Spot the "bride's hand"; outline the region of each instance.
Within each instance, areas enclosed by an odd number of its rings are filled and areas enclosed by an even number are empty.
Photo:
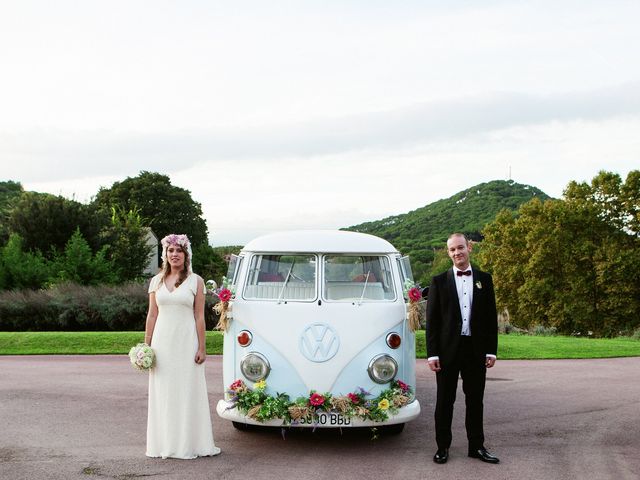
[[[206,358],[206,351],[204,350],[198,350],[195,357],[195,363],[197,364],[203,364]]]

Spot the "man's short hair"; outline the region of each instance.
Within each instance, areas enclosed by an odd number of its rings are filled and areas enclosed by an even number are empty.
[[[463,233],[455,232],[457,233],[453,233],[448,237],[447,241],[455,237],[463,237],[465,241],[465,244],[469,245],[469,240],[467,236]]]

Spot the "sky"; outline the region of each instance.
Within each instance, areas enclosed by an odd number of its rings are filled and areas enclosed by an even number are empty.
[[[144,170],[163,173],[201,204],[213,245],[243,245],[256,236],[279,230],[344,227],[407,212],[483,182],[504,178],[535,186],[557,198],[571,180],[588,182],[602,169],[625,176],[640,165],[640,1],[402,1],[184,1],[0,0],[0,180],[20,181],[26,190],[52,193],[87,202],[100,190]]]

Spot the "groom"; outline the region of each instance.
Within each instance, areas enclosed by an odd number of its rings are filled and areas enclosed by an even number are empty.
[[[489,453],[484,447],[483,416],[483,400],[487,368],[494,367],[497,350],[497,313],[492,278],[489,274],[471,268],[469,258],[472,247],[467,238],[461,233],[453,233],[447,241],[447,252],[453,263],[453,268],[433,278],[428,294],[426,331],[428,364],[430,369],[436,373],[437,393],[435,420],[437,451],[433,459],[437,464],[447,463],[452,438],[451,427],[459,373],[461,375],[466,404],[465,423],[468,441],[468,456],[490,463],[498,463],[499,459]]]

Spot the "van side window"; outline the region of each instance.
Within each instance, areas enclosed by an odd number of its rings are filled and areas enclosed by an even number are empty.
[[[381,256],[325,255],[324,260],[324,283],[323,294],[325,299],[339,301],[350,301],[395,300],[395,291],[388,257]]]
[[[403,257],[397,257],[398,266],[403,284],[407,281],[406,280],[414,281],[412,270],[408,255]]]
[[[298,301],[310,301],[316,299],[316,281],[317,261],[315,255],[264,254],[266,255],[254,255],[251,259],[246,285],[243,296],[247,299]]]
[[[236,255],[230,255],[229,257],[228,268],[226,278],[234,285],[237,281],[237,275],[240,270],[241,272],[241,267],[244,257],[240,257]]]

